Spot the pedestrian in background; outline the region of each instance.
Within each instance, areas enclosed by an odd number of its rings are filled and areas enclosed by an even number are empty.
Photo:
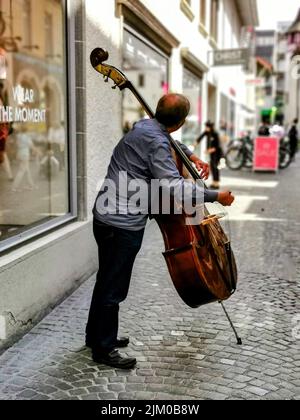
[[[62,120],[60,123],[56,123],[53,127],[50,127],[48,134],[48,142],[52,145],[53,155],[59,163],[59,171],[63,171],[65,167],[65,134],[64,123]]]
[[[289,137],[290,145],[291,157],[293,161],[294,159],[298,149],[299,134],[298,127],[299,120],[296,118],[293,122],[292,126],[289,131],[288,135]]]
[[[269,121],[265,120],[264,119],[260,126],[258,130],[258,135],[261,136],[268,137],[270,134],[270,125]]]
[[[28,185],[27,189],[32,190],[36,188],[32,177],[30,166],[30,162],[31,152],[36,150],[29,134],[27,130],[26,124],[20,124],[16,137],[17,155],[17,160],[19,165],[15,180],[12,187],[12,192],[17,192],[25,177],[27,178]]]
[[[213,178],[213,182],[210,188],[216,190],[220,188],[220,174],[219,165],[223,154],[222,151],[219,134],[215,129],[214,122],[208,121],[205,125],[205,130],[196,141],[197,145],[199,145],[204,137],[208,138],[207,139],[207,153],[210,157],[210,162],[211,170]]]
[[[270,135],[279,139],[279,141],[282,141],[285,137],[286,134],[285,129],[283,125],[283,122],[278,120],[279,121],[276,121],[274,125],[270,128]]]
[[[6,123],[0,123],[0,165],[3,164],[3,167],[9,181],[13,181],[13,176],[9,159],[6,152],[6,147],[7,139],[9,135],[9,125]]]
[[[9,158],[6,151],[7,144],[7,140],[12,131],[12,125],[4,121],[0,123],[0,165],[2,164],[5,172],[9,181],[13,181],[13,176],[12,172]],[[8,105],[8,96],[3,83],[1,81],[0,86],[0,106],[2,107]]]

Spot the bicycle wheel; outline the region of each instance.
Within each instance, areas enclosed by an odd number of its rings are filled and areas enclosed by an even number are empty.
[[[225,157],[226,161],[227,167],[232,170],[239,170],[243,167],[244,163],[244,156],[243,149],[238,147],[231,147],[227,152]]]
[[[289,149],[284,147],[281,147],[280,150],[280,166],[279,164],[280,169],[285,169],[290,165],[292,158],[291,159],[291,154]]]

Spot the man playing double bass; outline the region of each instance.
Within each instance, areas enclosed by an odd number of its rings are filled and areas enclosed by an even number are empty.
[[[111,207],[104,202],[103,197],[107,192],[107,181],[106,188],[102,187],[95,204],[94,211],[94,235],[98,246],[99,262],[99,270],[91,304],[88,322],[86,329],[86,345],[92,349],[92,355],[95,362],[123,369],[132,369],[136,364],[136,359],[124,357],[118,352],[117,348],[126,347],[129,343],[129,338],[118,338],[119,312],[119,304],[125,300],[128,293],[132,271],[135,259],[141,247],[148,215],[135,212],[117,211],[106,211]],[[170,134],[181,128],[184,124],[190,110],[190,104],[186,97],[179,94],[170,94],[165,96],[159,101],[154,119],[143,120],[135,124],[134,128],[126,134],[115,148],[108,170],[106,181],[109,180],[109,185],[116,185],[116,196],[121,199],[119,173],[126,173],[127,180],[142,180],[150,185],[152,179],[172,181],[185,187],[192,188],[192,194],[197,195],[197,189],[200,189],[205,202],[218,202],[225,206],[230,206],[234,200],[234,196],[229,191],[221,192],[206,190],[198,185],[189,183],[181,177],[171,153]],[[184,145],[180,144],[183,151],[195,165],[204,180],[209,177],[209,166],[203,162]]]

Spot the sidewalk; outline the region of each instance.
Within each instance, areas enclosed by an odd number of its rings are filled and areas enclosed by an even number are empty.
[[[90,280],[54,311],[22,340],[0,357],[0,399],[138,399],[161,400],[198,399],[300,399],[300,252],[300,217],[299,210],[300,166],[299,162],[277,175],[267,174],[237,173],[224,171],[224,183],[237,193],[237,203],[230,212],[233,246],[239,266],[240,280],[238,293],[225,304],[244,342],[244,346],[238,346],[220,306],[216,303],[196,310],[189,309],[179,299],[169,278],[166,265],[162,256],[163,242],[155,223],[151,223],[146,235],[143,249],[136,263],[130,294],[121,311],[121,332],[132,337],[127,353],[138,358],[137,369],[127,372],[96,365],[90,360],[90,351],[84,348],[84,332],[94,279]]]

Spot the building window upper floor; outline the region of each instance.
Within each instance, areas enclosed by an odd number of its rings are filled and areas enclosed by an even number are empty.
[[[205,27],[207,22],[206,21],[207,2],[207,0],[200,0],[200,23]]]
[[[219,0],[211,0],[210,11],[210,34],[212,39],[216,42],[218,41],[218,33],[219,27],[218,29],[219,15]]]

